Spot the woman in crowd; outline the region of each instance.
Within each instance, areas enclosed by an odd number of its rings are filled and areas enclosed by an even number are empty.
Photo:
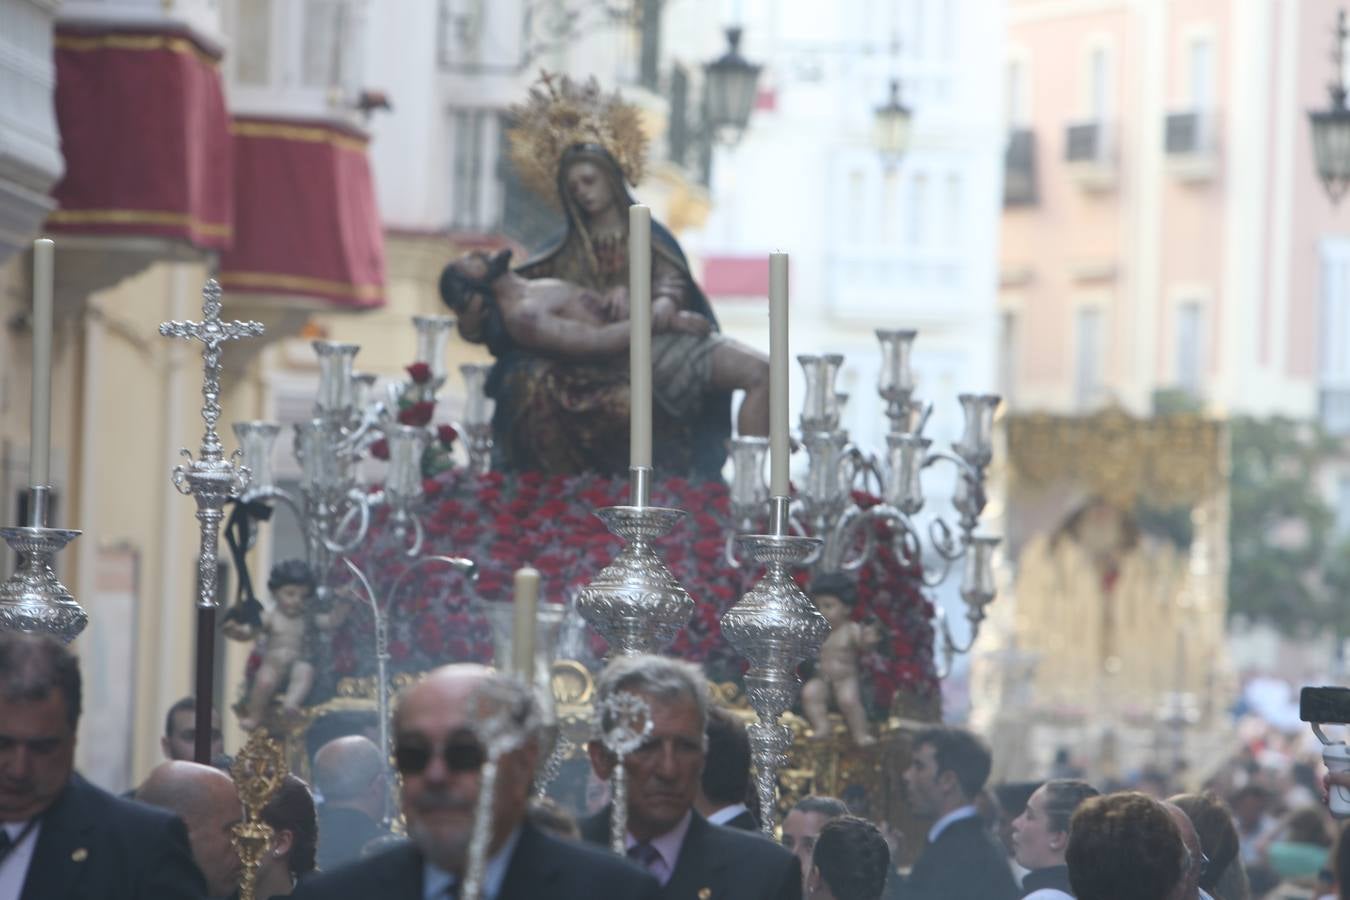
[[[273,829],[272,842],[259,866],[254,896],[260,898],[286,897],[291,894],[297,881],[315,870],[318,835],[317,816],[313,798],[305,782],[288,774],[281,786],[263,809],[260,817]]]
[[[1203,852],[1209,863],[1200,876],[1199,887],[1217,900],[1249,900],[1250,894],[1244,865],[1240,855],[1240,843],[1232,811],[1212,793],[1199,794],[1183,794],[1171,798],[1171,802],[1183,810],[1196,828]]]
[[[1045,783],[1031,795],[1023,811],[1012,823],[1012,846],[1017,863],[1028,870],[1023,880],[1023,896],[1029,900],[1058,900],[1072,897],[1065,855],[1069,841],[1069,824],[1073,814],[1084,801],[1100,794],[1092,785],[1076,780],[1053,780]]]

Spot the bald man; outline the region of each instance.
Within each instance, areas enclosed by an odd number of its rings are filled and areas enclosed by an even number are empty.
[[[362,851],[368,844],[389,834],[382,824],[387,812],[389,784],[385,762],[376,744],[363,736],[353,735],[335,739],[322,746],[315,755],[313,767],[315,785],[324,800],[319,810],[319,843],[317,861],[321,871],[361,858]]]
[[[1207,863],[1197,831],[1189,817],[1182,808],[1171,802],[1162,802],[1163,806],[1172,818],[1177,826],[1188,854],[1189,865],[1183,874],[1183,878],[1176,900],[1210,900],[1209,895],[1198,886],[1203,866]]]
[[[485,753],[471,726],[482,710],[500,710],[522,728],[535,720],[532,694],[520,684],[474,664],[438,668],[400,697],[394,718],[397,764],[403,777],[402,802],[411,841],[303,881],[292,896],[296,900],[421,900],[457,897],[464,878]],[[539,751],[538,734],[530,730],[522,746],[500,757],[482,893],[486,900],[591,900],[598,897],[657,900],[660,891],[655,879],[627,861],[601,850],[565,842],[544,833],[527,821],[526,812]]]
[[[186,825],[193,858],[207,881],[208,898],[229,898],[237,889],[242,866],[231,841],[233,827],[242,820],[242,808],[236,787],[230,777],[212,767],[185,761],[170,761],[157,767],[137,792],[136,799],[140,802],[176,813]]]

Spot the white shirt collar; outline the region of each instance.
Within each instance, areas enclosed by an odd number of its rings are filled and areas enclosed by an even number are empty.
[[[717,825],[723,825],[742,814],[748,811],[748,807],[743,803],[737,803],[717,810],[706,817],[706,819],[709,823]]]
[[[972,803],[951,811],[937,820],[930,829],[928,833],[929,844],[935,842],[944,830],[953,823],[964,819],[978,816],[978,811]]]

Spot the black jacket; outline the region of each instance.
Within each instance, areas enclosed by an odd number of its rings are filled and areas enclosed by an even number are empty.
[[[659,900],[659,886],[655,879],[630,862],[579,843],[569,843],[549,836],[526,822],[513,853],[496,900],[590,900],[601,897],[628,900]],[[293,900],[423,900],[424,857],[410,842],[304,880],[292,895]]]
[[[694,812],[670,880],[662,890],[662,900],[800,900],[802,893],[801,867],[796,857],[781,846],[757,834],[708,823],[698,812]],[[589,841],[607,846],[609,842],[609,807],[582,822],[582,835]]]
[[[54,804],[41,817],[41,826],[19,900],[202,900],[206,893],[205,881],[192,859],[185,825],[170,813],[112,795],[92,785],[76,774]]]
[[[951,823],[943,830],[935,842],[927,845],[904,882],[898,895],[905,900],[1015,900],[1020,896],[1004,850],[986,830],[981,819],[974,816]]]

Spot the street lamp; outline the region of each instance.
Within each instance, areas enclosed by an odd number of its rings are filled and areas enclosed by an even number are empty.
[[[1336,79],[1328,86],[1332,105],[1326,110],[1309,112],[1312,129],[1314,150],[1318,174],[1331,201],[1337,205],[1350,187],[1350,110],[1347,106],[1347,89],[1345,75],[1345,47],[1350,32],[1347,28],[1345,9],[1338,11],[1336,30],[1336,42],[1333,58],[1336,64]]]
[[[912,118],[911,110],[900,101],[900,84],[898,79],[892,79],[890,83],[890,93],[887,103],[874,109],[874,143],[888,168],[897,164],[908,148],[910,137]]]
[[[706,126],[710,133],[729,143],[736,143],[744,131],[755,103],[757,82],[761,67],[746,60],[738,49],[743,30],[737,25],[726,29],[728,48],[723,56],[705,65],[705,86]]]

